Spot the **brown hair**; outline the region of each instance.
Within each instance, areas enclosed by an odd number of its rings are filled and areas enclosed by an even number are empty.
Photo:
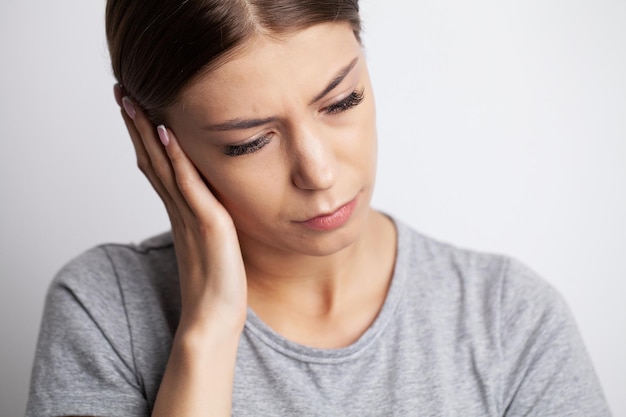
[[[198,75],[215,67],[248,39],[257,34],[278,35],[325,22],[346,22],[350,24],[356,37],[360,40],[360,24],[358,0],[116,0],[108,0],[106,10],[106,32],[114,75],[127,92],[146,112],[151,121],[156,124],[162,123],[165,109],[175,102],[183,88]]]

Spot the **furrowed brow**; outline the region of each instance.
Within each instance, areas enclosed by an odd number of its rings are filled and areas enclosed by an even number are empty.
[[[317,95],[315,97],[309,104],[310,106],[321,99],[329,93],[340,84],[355,66],[358,62],[358,58],[353,59],[347,66],[341,69],[333,80]]]
[[[217,131],[243,130],[258,127],[275,121],[277,119],[271,116],[270,118],[258,119],[237,119],[229,120],[223,123],[212,125],[205,127],[206,130]]]
[[[220,131],[243,130],[257,127],[274,122],[277,120],[274,116],[269,118],[257,119],[234,119],[218,124],[207,126],[203,129],[211,131]],[[334,79],[311,101],[309,105],[311,105],[323,98],[341,83],[348,75],[358,62],[358,58],[355,58],[346,66],[339,71]]]

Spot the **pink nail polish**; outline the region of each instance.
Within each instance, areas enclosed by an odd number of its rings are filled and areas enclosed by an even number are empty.
[[[157,130],[158,134],[161,141],[164,146],[166,146],[170,143],[169,135],[165,126],[163,125],[158,125]]]
[[[125,110],[129,117],[134,120],[136,114],[134,106],[131,100],[127,97],[123,97],[122,99],[122,103]]]
[[[122,107],[122,99],[124,95],[124,93],[122,87],[118,82],[117,84],[115,84],[113,89],[114,91],[114,96],[118,106]]]

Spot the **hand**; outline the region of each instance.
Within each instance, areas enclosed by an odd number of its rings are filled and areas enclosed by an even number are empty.
[[[122,109],[122,115],[136,151],[138,165],[162,200],[167,211],[171,224],[179,271],[182,303],[182,311],[179,329],[202,329],[206,323],[220,323],[242,329],[245,322],[247,302],[246,276],[236,230],[229,214],[207,187],[196,168],[183,151],[172,131],[163,126],[156,128],[149,122],[142,110],[127,97],[123,97],[124,93],[120,86],[115,85],[115,96]]]

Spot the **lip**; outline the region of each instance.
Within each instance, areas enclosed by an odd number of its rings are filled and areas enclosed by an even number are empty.
[[[334,230],[344,225],[350,218],[357,204],[358,197],[355,197],[354,199],[338,208],[334,212],[327,214],[323,214],[298,223],[315,230],[324,231]]]

